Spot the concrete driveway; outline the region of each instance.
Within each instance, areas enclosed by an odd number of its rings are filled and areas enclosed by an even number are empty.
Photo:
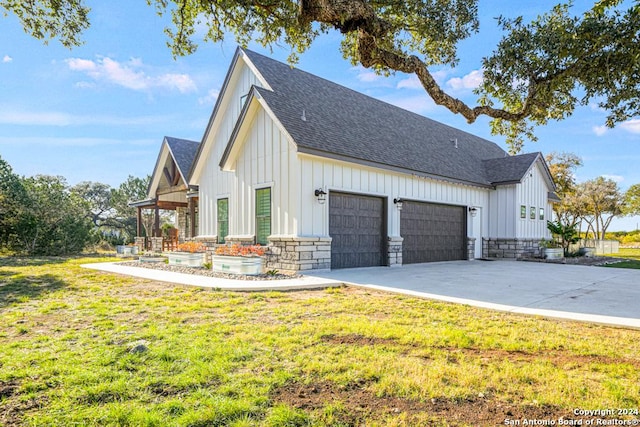
[[[640,270],[510,261],[485,261],[475,260],[406,265],[401,267],[377,267],[339,270],[313,275],[319,277],[338,280],[348,284],[488,308],[518,313],[529,314],[640,328]]]

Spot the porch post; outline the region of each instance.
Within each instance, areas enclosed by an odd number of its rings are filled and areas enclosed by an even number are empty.
[[[189,197],[188,202],[189,207],[190,223],[190,231],[189,233],[191,238],[195,237],[195,206],[194,199]]]
[[[161,237],[160,230],[160,218],[159,207],[157,203],[155,204],[154,221],[154,237]]]
[[[141,237],[142,235],[142,217],[141,213],[142,209],[143,208],[139,207],[137,209],[137,237]]]

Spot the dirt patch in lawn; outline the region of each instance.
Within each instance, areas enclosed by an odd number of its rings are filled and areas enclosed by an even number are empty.
[[[388,338],[373,337],[369,337],[358,334],[354,334],[338,335],[331,334],[327,335],[323,335],[321,338],[322,341],[328,342],[332,344],[340,344],[363,345],[376,345],[393,344],[397,344],[396,340]]]
[[[442,425],[443,420],[448,425],[504,425],[506,419],[547,419],[556,421],[562,417],[566,419],[571,418],[571,411],[552,405],[541,405],[537,406],[515,405],[499,401],[491,396],[481,396],[458,399],[434,398],[424,402],[416,400],[385,396],[380,397],[367,388],[366,382],[345,387],[326,381],[308,384],[290,383],[275,390],[272,394],[273,400],[307,412],[320,411],[328,405],[336,405],[343,408],[338,414],[334,414],[336,421],[344,425],[353,426],[365,425],[367,421],[388,419],[403,416],[403,420],[408,426],[420,421],[422,425]],[[430,420],[429,424],[424,424],[425,419]]]
[[[438,347],[441,349],[449,351],[448,361],[452,363],[456,363],[458,357],[477,357],[488,362],[498,359],[505,359],[515,362],[529,362],[538,359],[550,362],[556,366],[583,366],[586,364],[601,364],[605,365],[620,364],[626,364],[634,367],[640,369],[640,360],[612,357],[597,355],[578,355],[569,353],[565,351],[544,350],[542,353],[535,353],[517,350],[510,351],[501,349],[457,348],[459,347]]]
[[[601,364],[605,365],[618,364],[627,364],[640,370],[640,360],[617,357],[613,357],[598,355],[576,355],[565,351],[553,350],[545,350],[538,353],[519,350],[464,348],[444,346],[435,349],[448,351],[447,361],[451,363],[457,363],[461,357],[469,357],[478,358],[482,361],[491,362],[495,360],[508,360],[514,362],[529,362],[539,359],[550,362],[556,366],[566,367],[575,365],[579,367],[588,364]],[[321,336],[321,340],[332,344],[353,345],[403,345],[393,338],[370,337],[358,334],[352,334],[338,335],[330,334]],[[425,359],[432,359],[431,355],[419,356]]]
[[[28,411],[38,407],[45,406],[46,398],[42,397],[25,400],[19,400],[18,391],[20,384],[16,381],[0,381],[0,425],[5,426],[17,426],[22,425],[24,414]]]

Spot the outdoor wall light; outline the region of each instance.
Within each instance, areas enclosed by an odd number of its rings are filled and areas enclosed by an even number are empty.
[[[317,199],[320,204],[324,204],[326,200],[326,196],[327,194],[321,187],[320,189],[316,189],[314,193],[317,198]]]
[[[398,210],[402,210],[403,205],[403,201],[402,199],[398,197],[393,199],[393,202],[396,206]]]
[[[468,208],[468,210],[471,216],[474,217],[477,215],[477,208],[472,206]]]

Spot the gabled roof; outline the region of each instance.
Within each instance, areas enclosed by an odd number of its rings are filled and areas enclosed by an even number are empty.
[[[527,154],[484,160],[483,162],[487,179],[494,184],[509,184],[519,182],[537,159],[542,155],[539,153],[527,153]]]
[[[501,183],[503,178],[515,179],[526,163],[530,166],[539,154],[515,156],[513,161],[500,162],[509,155],[495,143],[370,97],[249,50],[243,50],[252,65],[269,84],[269,89],[254,87],[253,91],[262,100],[296,145],[298,152],[316,155],[424,176],[488,187]],[[244,115],[242,113],[221,161],[221,166],[226,162]],[[517,180],[521,179],[529,168],[525,168]]]
[[[164,140],[166,141],[176,164],[185,182],[187,182],[187,177],[193,163],[200,144],[195,141],[188,140],[165,136]]]
[[[185,186],[189,185],[188,174],[194,161],[200,144],[195,141],[188,140],[165,136],[163,140],[149,184],[148,191],[148,198],[151,199],[155,197],[155,192],[160,184],[162,177],[166,175],[164,169],[168,156],[171,157]]]

